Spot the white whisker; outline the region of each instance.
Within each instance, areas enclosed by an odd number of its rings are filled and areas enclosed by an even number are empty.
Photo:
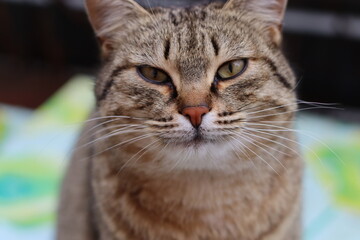
[[[119,169],[118,173],[120,173],[131,161],[132,160],[137,156],[138,156],[134,162],[134,164],[149,150],[151,149],[151,145],[152,147],[155,143],[159,144],[157,143],[161,140],[158,139],[158,140],[153,141],[149,144],[144,147],[140,150],[124,163],[124,165]]]
[[[268,154],[276,161],[285,169],[287,168],[282,164],[280,160],[273,155],[270,151],[268,151],[262,147],[257,144],[261,142],[253,141],[252,142],[250,138],[243,135],[244,136],[241,136],[243,140],[244,140],[257,147],[264,151],[264,152]]]
[[[280,174],[265,160],[255,152],[245,145],[244,146],[244,147],[255,155],[267,165],[278,175]],[[236,138],[230,135],[230,137],[234,139],[236,141],[240,143],[240,141]],[[241,136],[237,136],[240,137],[241,139]]]
[[[281,106],[272,107],[260,110],[253,112],[248,112],[246,113],[250,115],[254,114],[267,111],[273,110],[286,107],[289,106],[297,105],[297,103],[289,103],[291,104],[279,105]]]
[[[114,116],[106,116],[91,118],[84,121],[77,123],[73,123],[76,124],[81,124],[90,122],[103,119],[111,119],[109,118],[123,119],[140,120],[148,120],[147,118],[143,118],[127,116],[116,115]]]
[[[117,125],[112,125],[98,130],[90,135],[90,137],[101,134],[103,132],[105,132],[111,129],[116,128],[118,129],[114,130],[115,131],[124,131],[132,128],[133,129],[145,129],[146,127],[139,124],[115,124]]]
[[[279,128],[281,130],[267,129],[260,129],[256,128],[254,129],[267,132],[276,131],[283,131],[294,132],[303,135],[312,139],[319,143],[325,147],[334,154],[334,155],[341,163],[345,164],[344,162],[332,148],[324,142],[319,139],[308,132],[303,130],[292,129],[269,124],[248,123],[247,123],[247,125],[255,125],[271,127],[275,128]]]
[[[256,141],[257,143],[272,150],[280,153],[286,156],[290,156],[290,154],[284,152],[276,148],[270,146],[254,139],[250,139]],[[234,132],[234,134],[238,134],[241,135],[241,133],[238,133]]]
[[[117,147],[124,145],[130,144],[135,142],[138,141],[151,137],[155,136],[158,134],[149,133],[147,134],[146,134],[132,138],[128,140],[126,140],[114,145],[114,146],[107,148],[106,149],[95,154],[91,156],[90,157],[90,158],[98,155],[105,152]]]
[[[85,134],[92,131],[92,130],[97,128],[101,126],[115,121],[119,121],[121,119],[117,118],[115,119],[107,120],[107,121],[100,123],[92,127],[85,132],[83,133]]]
[[[254,136],[261,139],[272,142],[273,143],[277,144],[291,151],[297,155],[300,156],[299,152],[280,142],[273,140],[272,139],[261,136],[254,134],[256,135],[253,135],[254,130],[250,128],[244,128],[244,131],[241,133],[248,135],[252,137],[254,137]],[[274,136],[276,136],[275,134]],[[246,131],[247,130],[249,131]]]
[[[230,146],[233,150],[235,154],[238,158],[240,161],[241,157],[238,154],[236,150],[236,149],[240,150],[241,153],[245,155],[245,156],[252,164],[256,170],[257,174],[259,174],[259,170],[252,159],[251,160],[250,156],[247,154],[246,149],[247,148],[243,149],[244,145],[243,143],[238,143],[241,145],[239,146],[238,146],[234,144],[231,142],[229,142]]]
[[[296,144],[306,149],[312,153],[321,163],[322,165],[323,163],[320,157],[310,148],[309,147],[294,140],[283,136],[277,135],[262,131],[259,131],[255,129],[251,129],[247,128],[249,131],[254,132],[255,132],[271,136],[285,140]],[[257,135],[255,135],[258,137],[261,137]],[[292,151],[296,152],[293,150],[292,150]],[[298,155],[300,154],[298,153],[297,153]],[[287,148],[289,148],[288,146]],[[270,142],[270,139],[269,140]]]
[[[267,114],[258,116],[250,117],[246,118],[249,119],[254,119],[268,117],[272,116],[276,116],[288,113],[294,113],[307,110],[314,109],[318,109],[323,107],[310,107],[308,108],[303,108],[289,111],[281,112],[273,114]]]
[[[87,143],[77,147],[74,149],[75,151],[79,149],[83,148],[98,141],[107,139],[114,136],[127,133],[132,133],[141,132],[143,131],[142,127],[138,127],[133,129],[127,130],[117,129],[105,135],[90,141],[91,142],[87,142]]]

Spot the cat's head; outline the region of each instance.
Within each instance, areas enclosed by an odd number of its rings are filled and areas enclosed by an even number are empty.
[[[295,78],[280,50],[282,20],[287,0],[231,0],[224,4],[217,3],[189,8],[161,8],[145,9],[132,0],[87,0],[87,10],[95,32],[100,41],[104,62],[104,67],[96,84],[97,106],[101,116],[126,116],[127,122],[132,124],[150,143],[155,142],[152,147],[169,155],[170,162],[184,168],[201,168],[218,167],[224,159],[224,154],[237,154],[235,158],[245,159],[245,154],[252,157],[277,146],[271,135],[260,134],[264,129],[275,128],[270,126],[288,127],[288,121],[292,119],[296,104],[294,91]],[[110,122],[114,131],[119,122]],[[253,134],[262,135],[262,138],[253,138]],[[118,134],[119,139],[123,139],[123,135]]]

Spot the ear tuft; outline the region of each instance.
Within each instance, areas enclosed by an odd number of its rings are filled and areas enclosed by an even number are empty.
[[[270,36],[273,40],[275,44],[280,45],[281,41],[281,35],[282,25],[287,3],[287,0],[230,0],[222,7],[225,9],[238,9],[244,11],[248,11],[254,14],[258,18],[265,22],[268,28]]]
[[[150,14],[146,10],[133,0],[85,0],[85,4],[88,16],[91,24],[97,36],[101,41],[103,51],[107,51],[112,49],[111,45],[113,41],[112,37],[117,34],[124,30],[130,23],[135,21],[139,18]],[[106,55],[106,53],[102,52]]]
[[[261,18],[266,21],[277,25],[281,25],[284,17],[285,9],[286,11],[287,0],[228,0],[224,6],[224,8],[231,9],[240,9],[244,10],[245,9],[252,12],[257,15]]]
[[[246,8],[250,10],[251,11],[258,13],[264,20],[277,26],[280,27],[282,26],[284,16],[287,4],[287,0],[248,0],[247,3]]]

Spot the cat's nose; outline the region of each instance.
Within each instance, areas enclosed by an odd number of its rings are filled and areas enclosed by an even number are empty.
[[[186,117],[188,117],[192,125],[196,128],[198,128],[200,125],[202,121],[202,117],[207,113],[209,112],[209,108],[206,106],[195,106],[191,107],[185,107],[182,111],[181,113]]]

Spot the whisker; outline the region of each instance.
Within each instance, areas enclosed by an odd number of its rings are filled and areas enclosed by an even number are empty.
[[[245,122],[245,125],[261,126],[266,127],[277,128],[275,129],[264,129],[267,130],[271,130],[280,131],[284,130],[289,131],[295,131],[295,129],[285,127],[271,124],[267,124],[254,122]]]
[[[245,149],[247,149],[255,155],[267,165],[278,175],[280,174],[265,160],[255,152],[245,145],[243,146],[247,148]],[[234,139],[235,141],[240,142],[238,139],[230,135],[230,137]],[[241,139],[241,136],[237,136],[240,137]]]
[[[324,108],[322,107],[310,107],[308,108],[304,108],[288,111],[272,114],[267,114],[258,116],[250,117],[246,118],[249,119],[254,119],[268,117],[272,116],[276,116],[288,113],[294,113],[307,110],[315,109]]]
[[[259,107],[259,105],[247,108],[244,108],[250,105],[256,104],[258,102],[251,102],[246,104],[245,104],[239,108],[237,112],[243,111],[247,111],[255,108],[259,108],[260,107],[264,105],[262,103]]]
[[[260,128],[256,128],[257,130],[261,130],[271,132],[290,132],[293,130],[289,130],[277,129],[268,129]]]
[[[342,110],[342,108],[334,107],[332,107],[339,104],[331,103],[325,103],[313,102],[309,102],[301,100],[296,100],[296,102],[291,103],[283,105],[275,106],[277,107],[272,107],[264,109],[257,111],[251,112],[246,112],[248,113],[246,114],[252,115],[257,113],[264,112],[277,109],[295,105],[304,104],[313,106],[314,107],[301,108],[299,109],[300,111],[314,109],[333,109]],[[264,106],[264,104],[263,104],[258,107]],[[246,109],[246,111],[250,110],[248,109]]]
[[[89,135],[91,131],[92,130],[105,124],[110,122],[110,121],[106,121],[106,122],[99,124],[89,129],[84,132],[82,137],[79,138],[78,142],[80,142],[86,138],[90,138],[90,139],[96,135],[97,135],[103,132],[113,128],[118,128],[117,130],[123,130],[128,129],[132,127],[141,127],[141,125],[139,124],[118,124],[106,127],[107,128],[103,128],[99,130],[98,130],[90,135]],[[123,127],[121,128],[118,127]],[[110,120],[112,121],[114,120]]]
[[[244,144],[239,142],[240,146],[238,146],[234,144],[230,141],[229,144],[230,142],[230,147],[231,147],[238,158],[239,159],[241,159],[236,150],[236,149],[240,150],[242,154],[244,154],[246,158],[250,161],[256,170],[257,174],[259,174],[259,170],[252,159],[251,159],[249,155],[247,154],[246,149],[244,149],[242,148]]]
[[[303,135],[312,139],[319,143],[328,149],[338,160],[344,164],[346,164],[345,163],[336,152],[332,150],[332,148],[327,144],[311,134],[311,133],[308,132],[303,130],[290,129],[287,129],[283,130],[278,130],[281,131],[285,131],[294,132]],[[271,131],[268,129],[258,129],[256,130],[267,131]],[[269,126],[271,126],[270,124]]]
[[[274,121],[270,120],[269,121],[263,120],[265,121],[251,121],[251,123],[293,123],[296,121],[292,120],[288,120],[288,121],[286,120],[282,121],[272,120]]]
[[[284,152],[276,148],[272,147],[257,140],[253,139],[250,140],[252,140],[259,144],[272,150],[280,153],[284,155],[289,157],[291,155],[289,154]],[[236,132],[233,134],[237,134],[241,135],[241,133],[236,133]]]
[[[274,107],[272,107],[256,111],[252,112],[248,112],[246,113],[250,115],[254,114],[267,111],[273,110],[286,107],[289,106],[298,105],[298,103],[291,103],[289,104],[281,105]]]
[[[180,154],[184,156],[183,158],[179,158],[178,161],[177,160],[175,164],[170,170],[170,172],[174,170],[179,164],[180,163],[188,160],[190,156],[191,152],[188,148],[183,148],[182,153],[183,153],[185,154]]]
[[[294,132],[303,135],[312,139],[319,143],[328,149],[338,160],[344,164],[345,164],[343,160],[339,157],[337,153],[331,149],[331,147],[324,142],[319,139],[310,133],[306,131],[302,130],[292,129],[284,127],[269,124],[251,123],[245,123],[248,125],[255,125],[271,127],[280,129],[281,130],[269,129],[260,129],[256,128],[256,130],[267,131],[265,132],[278,131],[283,131]]]
[[[114,145],[114,146],[107,148],[106,149],[96,153],[93,155],[89,157],[85,158],[85,159],[94,157],[100,154],[110,150],[117,147],[124,145],[133,143],[137,141],[138,141],[151,137],[158,135],[153,133],[149,133],[140,136],[129,139],[130,140],[123,141],[119,143]]]
[[[99,141],[102,140],[110,138],[110,137],[122,134],[129,133],[141,132],[143,127],[139,127],[130,130],[126,130],[122,131],[121,128],[119,131],[118,129],[111,132],[110,133],[96,139],[92,140],[91,141],[84,144],[75,148],[74,151],[76,151],[85,147],[89,145]]]
[[[302,77],[300,77],[298,81],[297,81],[295,85],[291,90],[291,92],[294,92],[300,84],[302,80]]]
[[[262,112],[273,110],[284,107],[294,105],[299,105],[301,104],[313,106],[320,108],[326,108],[342,110],[342,108],[334,107],[331,106],[336,106],[341,104],[335,103],[328,103],[312,102],[306,101],[299,99],[298,98],[295,102],[278,106],[272,107],[266,109],[262,109],[258,111],[253,112],[249,112],[246,114],[253,114],[257,113]],[[250,102],[252,103],[248,103],[239,108],[240,109],[236,112],[244,112],[255,109],[263,107],[269,103],[264,103],[248,108],[244,108],[247,106],[254,104],[259,104],[256,102]],[[310,109],[305,109],[308,110]]]
[[[249,131],[256,132],[267,135],[276,137],[287,141],[292,142],[298,145],[299,146],[304,148],[311,152],[321,163],[323,166],[323,163],[321,159],[312,149],[307,146],[296,141],[292,139],[278,135],[277,135],[262,131],[258,131],[255,129],[250,129],[248,128]],[[255,135],[258,137],[261,137],[257,135]],[[294,151],[293,149],[292,151]],[[299,154],[298,152],[297,154]]]
[[[115,122],[113,121],[117,121],[121,120],[117,118],[115,119],[107,120],[107,121],[100,123],[94,126],[87,130],[84,134],[88,133],[88,132],[92,131],[92,130],[97,128],[108,123]]]
[[[159,140],[156,140],[147,145],[140,150],[124,163],[124,165],[119,169],[118,174],[129,164],[131,160],[132,160],[138,155],[140,156],[134,161],[134,165],[148,150],[150,150],[152,145],[154,145],[154,144],[159,142],[161,140],[157,139]]]
[[[91,135],[89,136],[91,137],[95,135],[99,135],[100,133],[105,132],[111,129],[116,128],[118,128],[114,131],[120,130],[118,131],[130,129],[132,128],[135,129],[143,129],[147,127],[139,124],[117,124],[115,125],[109,126],[98,130]]]
[[[244,128],[244,131],[242,133],[250,136],[252,137],[256,136],[255,137],[268,141],[269,141],[273,143],[277,144],[291,151],[297,155],[300,156],[299,152],[280,142],[273,140],[272,139],[257,135],[255,134],[254,136],[253,133],[251,132],[257,132],[250,128]],[[273,135],[276,136],[278,135]],[[247,130],[249,131],[246,131]]]
[[[256,143],[256,141],[252,142],[250,138],[249,140],[249,138],[245,136],[241,136],[243,139],[251,144],[252,144],[257,147],[264,151],[264,152],[268,154],[276,161],[285,169],[287,168],[282,164],[280,160],[273,155],[273,154],[257,144],[257,143],[261,143],[259,142]]]
[[[311,105],[316,106],[338,106],[342,104],[336,103],[328,103],[314,102],[306,101],[299,99],[298,98],[297,102],[303,104]]]
[[[74,124],[81,124],[90,122],[103,119],[115,118],[118,119],[123,119],[140,120],[148,120],[147,118],[143,118],[127,116],[116,115],[114,116],[106,116],[91,118],[81,122],[77,123]]]
[[[180,154],[185,156],[182,159],[180,158],[176,161],[174,165],[169,169],[169,172],[174,171],[179,164],[179,163],[187,160],[190,154],[190,150],[186,149],[188,148],[182,148],[184,149],[180,152],[184,153],[182,152],[187,152],[184,154]]]

